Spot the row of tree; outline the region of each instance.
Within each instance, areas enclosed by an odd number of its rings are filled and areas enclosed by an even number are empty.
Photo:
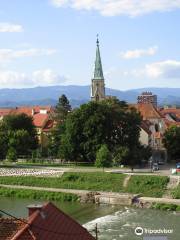
[[[142,146],[139,141],[140,127],[142,119],[139,113],[133,108],[129,108],[126,103],[115,98],[110,99],[99,102],[91,102],[81,105],[79,108],[72,110],[71,106],[65,95],[62,95],[55,109],[55,113],[54,118],[56,125],[51,132],[46,150],[52,156],[67,161],[95,163],[98,166],[107,166],[125,164],[133,166],[149,159],[151,155],[151,148]],[[32,156],[37,149],[43,150],[38,143],[38,138],[36,129],[33,123],[33,118],[24,114],[6,116],[0,123],[0,160],[5,158],[13,160],[20,156]],[[166,131],[163,142],[172,160],[180,158],[180,128],[174,126]]]

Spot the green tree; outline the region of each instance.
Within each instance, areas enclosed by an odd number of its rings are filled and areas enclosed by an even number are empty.
[[[7,153],[8,147],[8,137],[6,133],[3,128],[2,121],[0,124],[0,157],[1,161],[3,159],[5,159]]]
[[[180,157],[180,127],[174,126],[172,126],[165,132],[163,141],[164,145],[167,150],[170,161],[171,160],[179,159]]]
[[[25,155],[30,154],[32,150],[36,149],[38,146],[38,140],[36,130],[34,125],[33,124],[33,119],[25,114],[18,114],[16,115],[9,115],[5,117],[2,121],[0,125],[0,136],[2,137],[0,140],[0,144],[2,140],[2,142],[3,150],[0,146],[0,152],[3,156],[9,155],[8,151],[10,148],[10,153],[14,151],[15,149],[17,157],[19,155]]]
[[[51,153],[51,155],[55,157],[59,157],[59,147],[61,143],[61,135],[63,134],[64,130],[64,123],[68,115],[72,110],[71,106],[67,97],[63,93],[59,99],[59,100],[55,108],[55,112],[54,119],[56,121],[56,125],[52,130],[49,136],[49,141],[48,148]]]
[[[17,159],[17,152],[15,148],[12,147],[11,146],[8,150],[7,154],[6,159],[10,161],[16,161]]]
[[[109,99],[111,100],[106,100],[99,103],[97,102],[90,102],[86,104],[81,105],[79,109],[74,110],[67,118],[65,122],[65,127],[64,132],[61,137],[60,152],[61,157],[66,160],[83,161],[94,162],[96,155],[97,150],[102,146],[100,145],[106,144],[112,153],[116,147],[120,146],[124,146],[130,149],[139,144],[139,127],[141,120],[140,116],[135,109],[129,109],[126,103],[120,101],[116,99]]]
[[[55,108],[55,119],[58,123],[64,121],[66,118],[69,112],[71,112],[72,109],[68,99],[66,96],[66,95],[63,94],[59,99],[59,100]]]
[[[127,159],[129,155],[129,149],[127,147],[123,146],[119,146],[114,150],[113,157],[113,164],[116,166],[120,166],[118,165],[124,164],[124,163]]]
[[[97,150],[96,157],[95,166],[99,168],[103,167],[102,168],[104,169],[104,167],[110,167],[112,163],[111,159],[111,155],[109,150],[106,144],[103,144],[98,151]]]

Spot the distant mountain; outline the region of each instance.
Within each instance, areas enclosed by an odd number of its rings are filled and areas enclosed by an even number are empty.
[[[0,89],[0,107],[12,107],[26,105],[55,105],[59,97],[64,94],[69,98],[71,103],[73,107],[76,107],[83,103],[90,101],[90,86],[80,86],[70,85],[68,86],[60,86],[40,87],[21,89]],[[167,104],[172,105],[180,105],[180,88],[145,88],[123,91],[107,88],[105,94],[115,96],[120,99],[124,100],[130,103],[136,103],[137,97],[141,92],[146,91],[150,91],[158,95],[158,103],[161,105]]]

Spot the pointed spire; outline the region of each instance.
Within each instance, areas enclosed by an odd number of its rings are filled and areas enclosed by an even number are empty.
[[[99,41],[98,36],[97,34],[97,38],[96,45],[97,43],[96,54],[95,66],[94,75],[94,79],[98,79],[102,80],[104,79],[102,66],[100,52],[99,45]]]

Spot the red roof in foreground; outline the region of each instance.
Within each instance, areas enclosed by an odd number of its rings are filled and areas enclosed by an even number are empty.
[[[51,203],[47,203],[40,209],[35,210],[30,216],[27,221],[27,224],[23,223],[19,225],[17,224],[17,220],[11,220],[11,224],[9,224],[8,228],[2,228],[5,229],[2,234],[0,232],[0,239],[5,240],[95,240],[95,238],[84,228],[82,226]],[[1,230],[1,222],[6,221],[6,219],[2,220],[1,218],[0,225]]]

